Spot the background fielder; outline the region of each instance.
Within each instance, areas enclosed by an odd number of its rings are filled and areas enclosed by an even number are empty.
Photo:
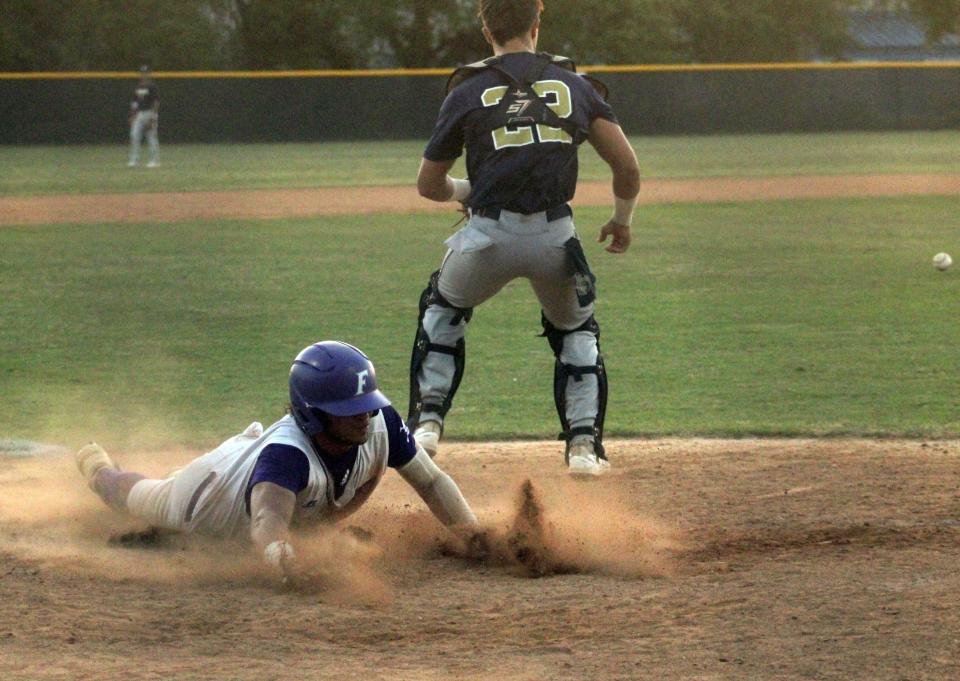
[[[92,489],[109,505],[158,527],[217,537],[248,536],[267,562],[289,574],[295,558],[289,532],[291,525],[334,521],[355,511],[373,492],[388,467],[397,469],[444,525],[469,533],[477,520],[452,479],[440,470],[414,439],[389,400],[378,390],[374,366],[362,352],[346,343],[327,341],[307,347],[295,358],[289,376],[290,413],[264,430],[257,422],[165,479],[149,479],[138,473],[120,471],[105,451],[94,443],[79,450],[75,461]]]
[[[159,140],[158,136],[159,114],[159,100],[158,89],[151,77],[151,69],[145,65],[139,68],[140,78],[131,101],[128,121],[130,130],[130,148],[128,166],[133,167],[138,164],[142,139],[146,135],[150,154],[147,167],[151,168],[159,165]]]
[[[565,457],[571,474],[596,476],[609,468],[602,445],[607,383],[598,343],[600,329],[594,317],[594,281],[574,228],[569,200],[573,198],[577,180],[577,145],[588,139],[613,172],[615,215],[600,231],[599,242],[613,237],[607,251],[622,254],[629,246],[632,215],[639,189],[639,172],[635,155],[604,97],[605,88],[575,73],[570,59],[535,53],[543,6],[541,0],[479,0],[484,36],[493,48],[494,57],[455,71],[433,134],[425,150],[418,178],[419,193],[435,201],[461,200],[469,209],[469,223],[446,242],[449,250],[421,296],[419,322],[411,360],[411,390],[408,420],[418,441],[433,455],[465,366],[465,329],[475,307],[497,293],[510,279],[527,277],[542,307],[542,326],[555,357],[554,394],[566,444]],[[447,173],[466,147],[469,180],[453,180]]]

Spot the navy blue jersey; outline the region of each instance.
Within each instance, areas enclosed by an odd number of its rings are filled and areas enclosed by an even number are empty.
[[[468,204],[473,209],[495,207],[526,214],[539,212],[568,202],[574,197],[578,171],[576,150],[569,135],[559,129],[541,125],[526,125],[489,131],[477,129],[485,108],[497,105],[509,86],[504,76],[493,69],[488,69],[460,83],[445,99],[432,136],[424,153],[426,159],[437,162],[449,161],[459,157],[464,147],[467,151],[467,169],[472,188]],[[560,118],[569,118],[580,127],[586,128],[598,117],[617,123],[613,110],[600,96],[589,82],[577,74],[550,63],[533,87]],[[501,66],[517,79],[521,79],[537,57],[531,52],[503,54]]]
[[[134,92],[134,97],[132,101],[132,110],[139,112],[152,110],[155,104],[159,101],[158,90],[155,84],[151,82],[147,84],[138,84]]]

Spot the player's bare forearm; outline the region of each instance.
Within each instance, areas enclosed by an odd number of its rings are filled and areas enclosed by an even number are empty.
[[[289,528],[296,502],[296,497],[291,491],[273,483],[262,482],[255,485],[251,492],[251,519],[250,538],[257,550],[262,553],[269,545],[279,541],[287,542],[289,538]]]
[[[613,173],[613,188],[615,196],[622,199],[634,199],[640,192],[640,172],[636,156],[628,140],[619,125],[598,117],[591,123],[589,140],[603,160],[607,163]]]
[[[435,516],[446,526],[453,529],[465,527],[473,527],[477,525],[477,519],[455,482],[434,463],[422,448],[418,447],[417,455],[406,465],[397,470],[414,489],[427,505]]]
[[[613,188],[613,193],[616,198],[629,200],[638,197],[640,190],[640,175],[638,166],[622,168],[618,171],[614,171],[612,184]]]
[[[610,166],[613,176],[614,209],[612,218],[601,228],[597,241],[603,243],[608,237],[612,240],[605,250],[612,253],[625,253],[631,244],[630,229],[640,187],[640,173],[635,154],[621,128],[616,124],[598,117],[591,125],[590,141],[601,157]]]
[[[418,192],[422,197],[439,202],[444,202],[454,200],[464,202],[469,195],[470,186],[468,181],[451,178],[448,174],[456,160],[439,162],[422,159],[417,181]]]
[[[421,495],[431,512],[446,526],[451,528],[474,527],[477,523],[477,519],[467,503],[455,482],[447,474],[442,473],[433,483],[430,487],[426,488]]]

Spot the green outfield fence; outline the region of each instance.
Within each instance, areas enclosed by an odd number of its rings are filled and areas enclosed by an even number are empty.
[[[613,104],[628,134],[692,134],[799,131],[938,129],[960,127],[960,62],[840,63],[608,66],[582,68],[608,83]],[[155,72],[161,98],[161,135],[163,142],[262,142],[424,138],[429,135],[442,99],[448,69],[409,70],[245,72]],[[136,74],[124,72],[38,73],[0,73],[0,144],[104,143],[122,141],[127,134],[126,113]]]

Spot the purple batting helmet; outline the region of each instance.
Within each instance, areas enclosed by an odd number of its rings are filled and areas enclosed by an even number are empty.
[[[307,347],[298,354],[290,368],[289,385],[291,412],[299,427],[310,437],[324,430],[325,414],[337,416],[350,416],[374,411],[389,405],[390,401],[379,391],[373,364],[365,354],[355,347],[339,341],[323,341]]]

